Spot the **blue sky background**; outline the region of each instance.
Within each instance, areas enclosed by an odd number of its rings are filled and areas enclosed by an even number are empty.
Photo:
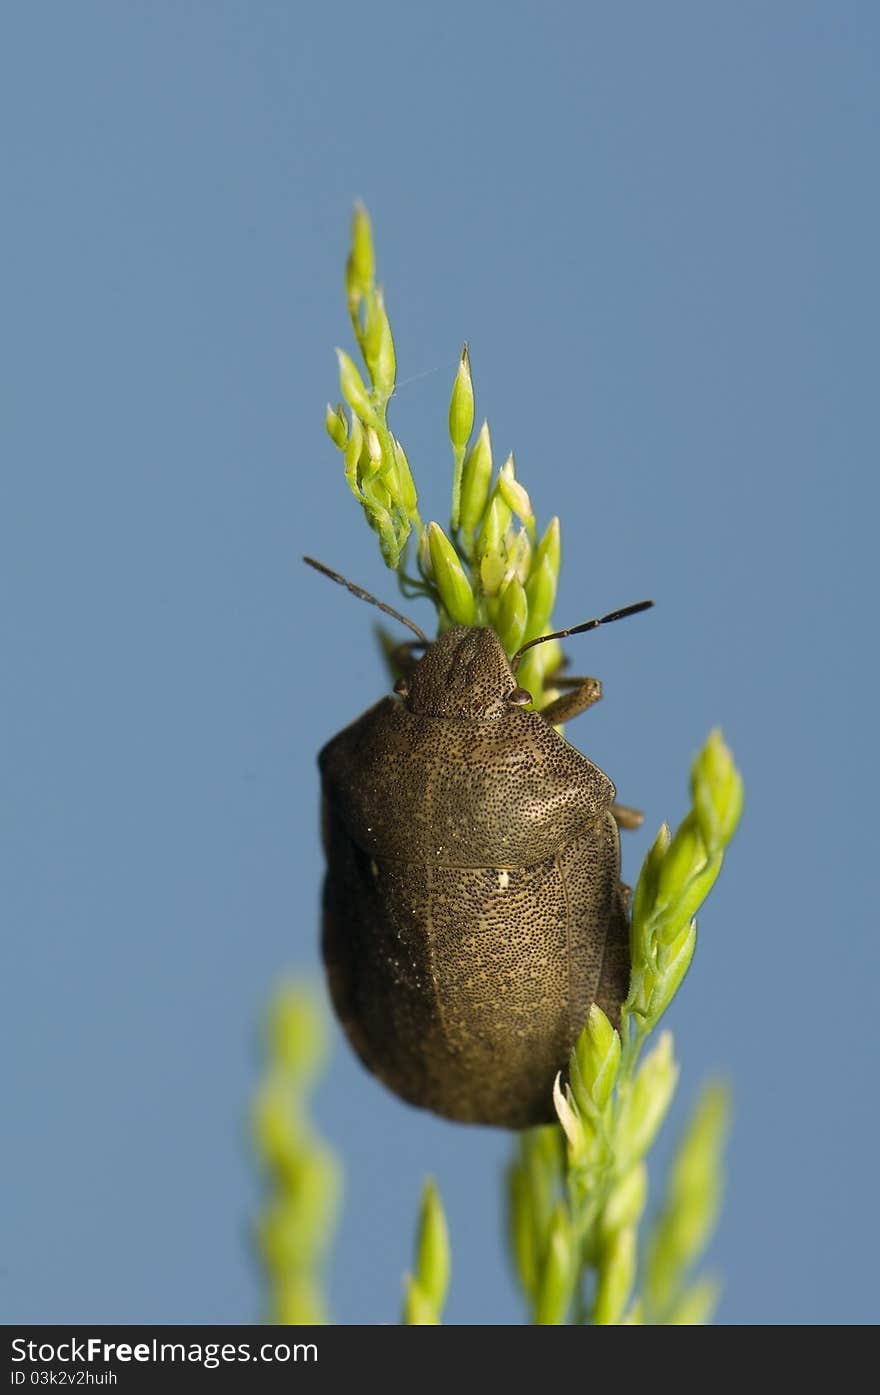
[[[3,800],[3,1229],[0,1314],[5,1321],[248,1322],[260,1314],[260,1291],[246,1239],[258,1192],[244,1130],[260,1014],[281,970],[318,974],[317,748],[386,688],[367,612],[298,562],[307,549],[393,601],[395,592],[322,429],[324,401],[336,397],[334,343],[349,344],[341,281],[353,197],[372,210],[402,381],[392,419],[416,472],[427,517],[448,514],[447,399],[462,339],[470,340],[479,414],[489,416],[498,455],[512,448],[541,518],[562,514],[566,557],[556,614],[562,624],[652,594],[653,614],[579,641],[576,666],[603,677],[607,700],[568,732],[647,813],[647,829],[624,843],[631,881],[655,826],[684,812],[688,762],[710,727],[721,723],[747,777],[747,816],[703,920],[695,965],[670,1017],[684,1070],[661,1157],[701,1079],[723,1071],[737,1101],[726,1209],[710,1259],[727,1283],[720,1318],[729,1324],[877,1321],[877,575],[878,7],[869,3],[468,4],[94,3],[5,6],[0,47],[4,157],[2,394]],[[401,1105],[362,1071],[338,1036],[317,1114],[347,1163],[347,1200],[330,1286],[339,1322],[395,1321],[422,1176],[434,1172],[446,1202],[455,1248],[450,1321],[515,1323],[521,1315],[502,1252],[499,1176],[509,1145],[502,1133],[452,1126]]]

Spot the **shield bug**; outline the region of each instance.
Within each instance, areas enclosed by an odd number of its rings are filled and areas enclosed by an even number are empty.
[[[362,1062],[404,1100],[456,1120],[520,1128],[553,1120],[552,1086],[595,1001],[616,1025],[629,986],[628,891],[620,881],[619,826],[638,826],[642,815],[616,803],[612,781],[554,729],[597,701],[602,692],[596,679],[553,677],[553,686],[570,689],[539,712],[525,710],[532,697],[516,683],[516,664],[531,645],[595,628],[651,606],[649,600],[528,643],[509,659],[493,629],[455,626],[431,642],[413,622],[311,558],[308,563],[406,625],[419,637],[402,648],[410,659],[394,690],[335,737],[320,752],[326,873],[323,897],[323,952],[334,1008]]]

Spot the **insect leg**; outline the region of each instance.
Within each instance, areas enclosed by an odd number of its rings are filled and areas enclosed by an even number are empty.
[[[610,812],[620,828],[630,830],[638,829],[644,822],[644,813],[638,809],[614,802],[611,806]]]
[[[410,675],[426,646],[420,641],[405,641],[392,645],[383,644],[386,662],[393,678],[398,678]]]
[[[590,677],[559,676],[555,675],[545,680],[549,686],[570,687],[572,691],[565,693],[541,709],[541,715],[552,725],[559,725],[571,720],[600,700],[602,693],[601,684],[598,679]]]

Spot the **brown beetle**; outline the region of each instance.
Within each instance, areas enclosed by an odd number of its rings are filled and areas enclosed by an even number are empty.
[[[553,1120],[552,1086],[595,1001],[616,1025],[629,983],[627,890],[621,883],[618,825],[637,826],[642,816],[616,803],[612,780],[553,729],[600,698],[596,679],[553,679],[573,689],[539,713],[522,710],[532,697],[517,685],[514,669],[525,647],[509,661],[493,629],[453,627],[430,644],[411,621],[308,557],[311,564],[415,630],[427,652],[396,685],[397,697],[387,696],[329,742],[320,753],[327,874],[324,887],[323,953],[335,1010],[362,1062],[403,1099],[455,1120],[521,1128]],[[648,608],[644,602],[564,632],[560,637]]]

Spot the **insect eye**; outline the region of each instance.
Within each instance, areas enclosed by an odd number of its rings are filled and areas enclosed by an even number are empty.
[[[402,697],[406,697],[409,694],[410,688],[409,680],[405,677],[401,675],[396,681],[394,685],[394,691]]]
[[[528,691],[520,687],[516,687],[509,696],[508,700],[512,705],[521,706],[525,706],[532,703],[532,696]]]

